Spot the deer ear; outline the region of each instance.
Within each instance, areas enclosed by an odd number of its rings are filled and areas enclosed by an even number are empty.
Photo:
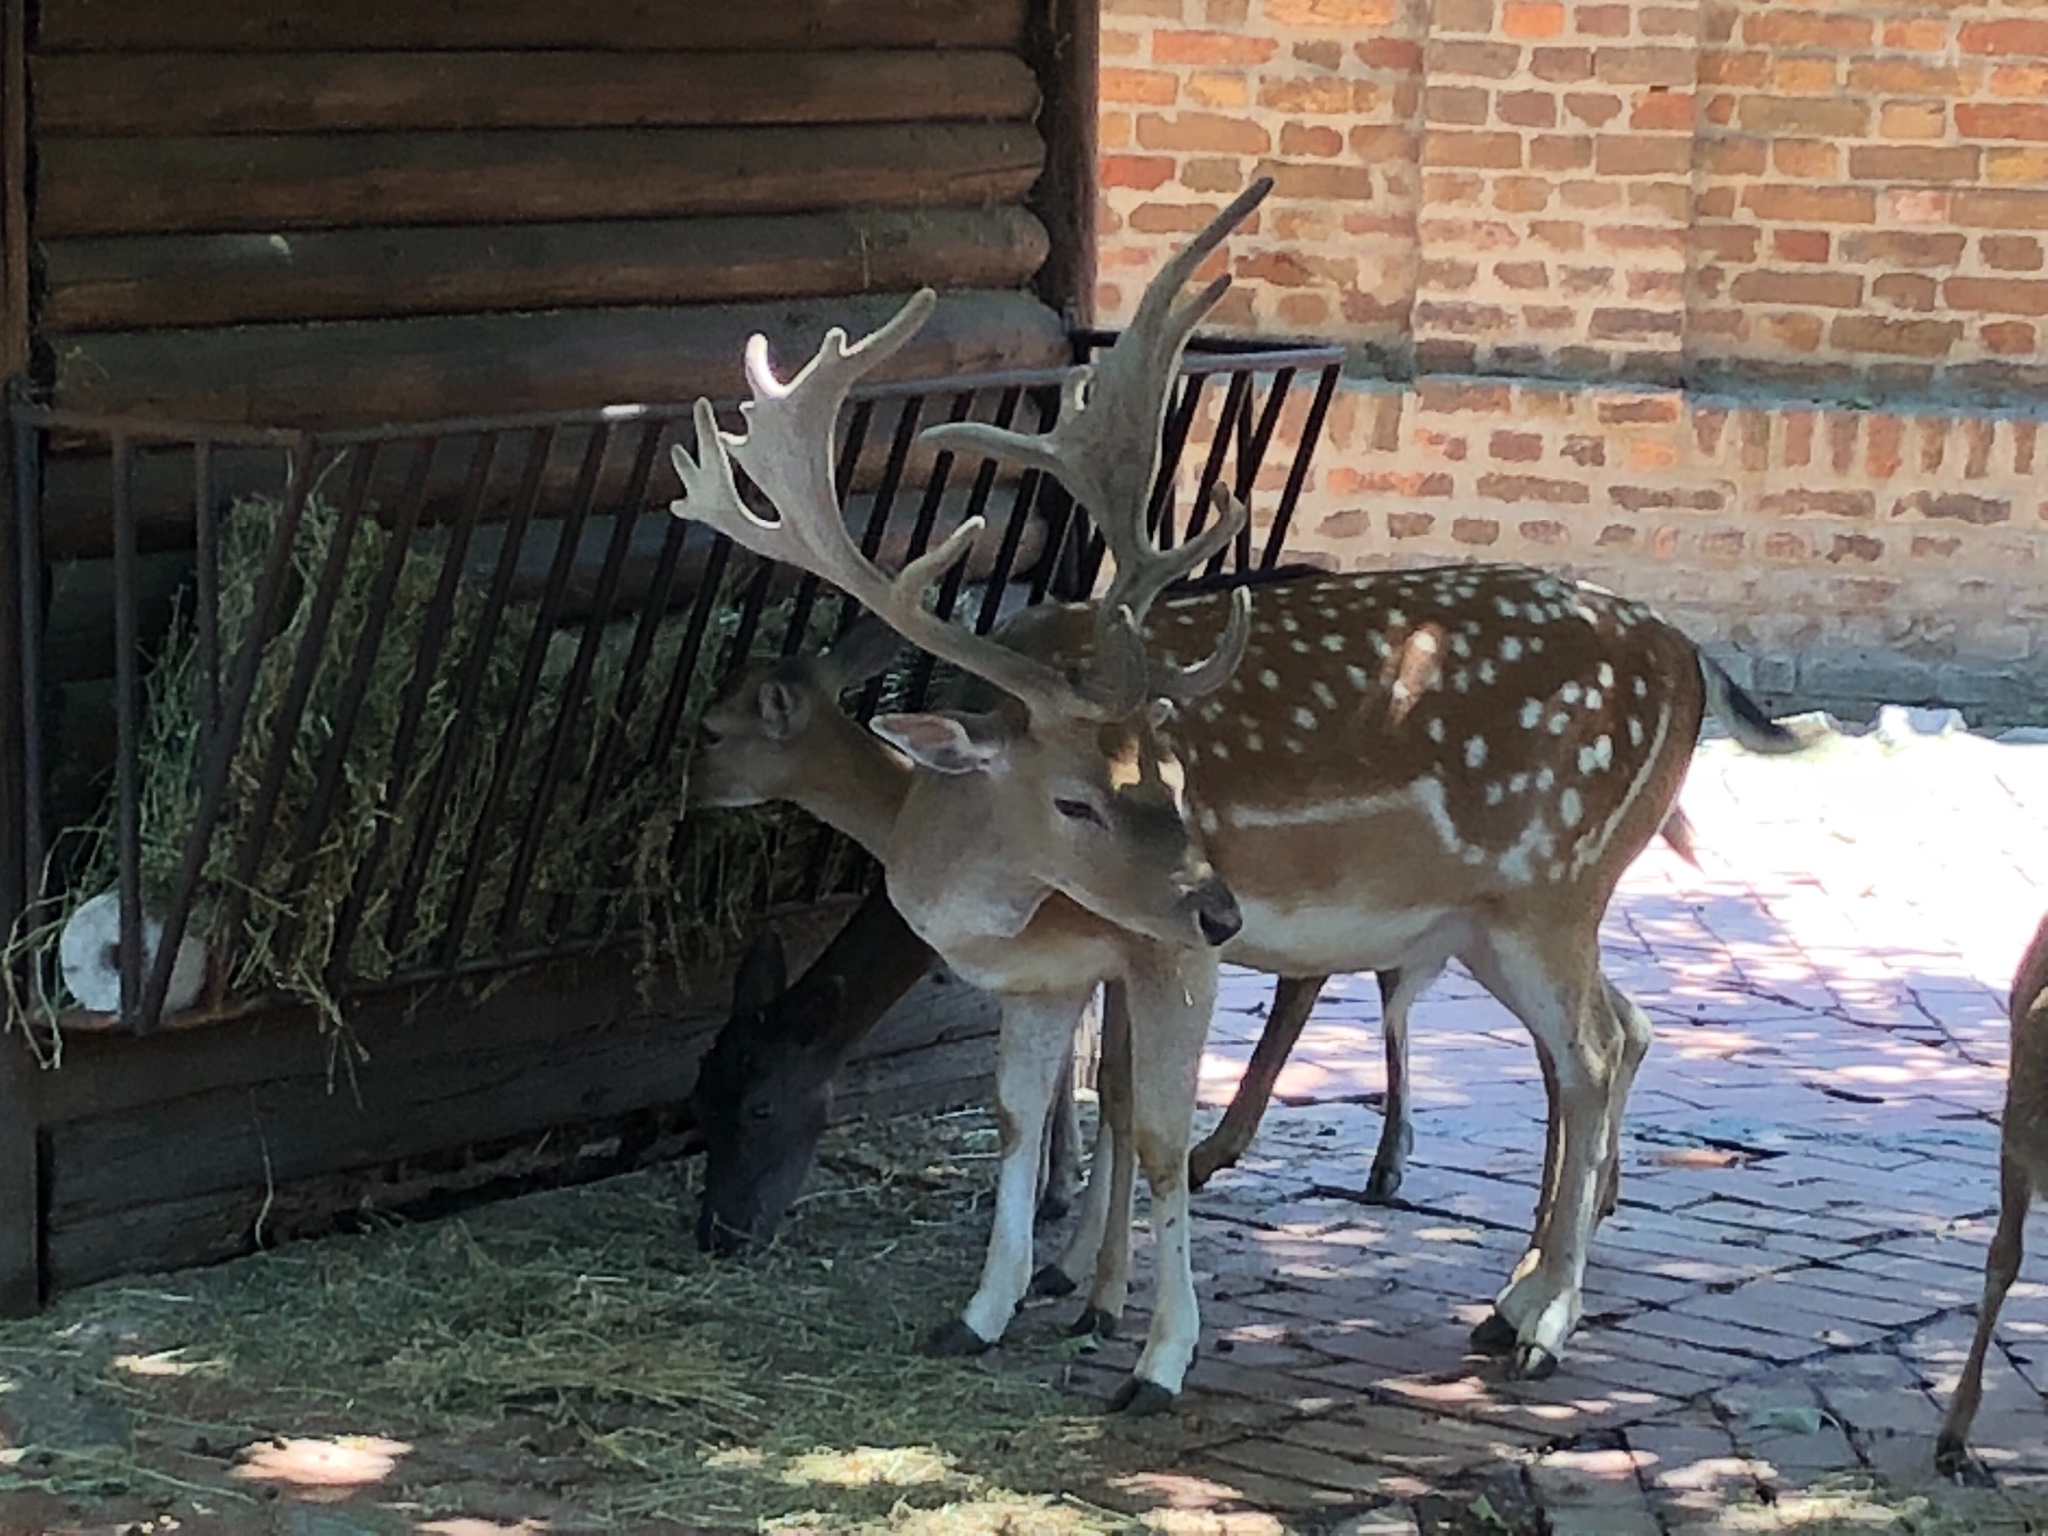
[[[953,775],[993,771],[1007,764],[1009,752],[1008,736],[1000,716],[989,714],[930,713],[880,715],[869,723],[872,730],[910,757],[915,764],[935,772]]]
[[[760,683],[756,698],[756,711],[762,732],[769,740],[786,741],[796,734],[802,723],[799,717],[804,709],[804,701],[796,689],[777,679],[771,678]]]
[[[749,947],[742,958],[734,981],[733,1015],[739,1016],[764,1012],[787,988],[786,961],[782,941],[772,929],[760,935]]]
[[[903,638],[884,621],[869,613],[832,646],[823,659],[831,674],[833,690],[840,691],[867,682],[887,668],[905,645]]]

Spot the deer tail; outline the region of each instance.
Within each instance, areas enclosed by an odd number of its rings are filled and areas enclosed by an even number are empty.
[[[1797,752],[1813,744],[1813,737],[1794,731],[1771,718],[1753,697],[1741,688],[1720,665],[1703,653],[1698,656],[1709,711],[1744,749],[1764,755],[1782,755]]]

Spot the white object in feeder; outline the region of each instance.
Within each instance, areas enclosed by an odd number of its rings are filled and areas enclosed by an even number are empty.
[[[98,1012],[117,1012],[121,1006],[120,953],[120,905],[117,891],[109,890],[87,900],[72,914],[61,932],[59,950],[63,982],[82,1008]],[[188,933],[180,940],[163,1006],[166,1013],[189,1008],[199,997],[208,959],[204,942]],[[163,938],[163,923],[145,910],[142,923],[141,968],[145,983]]]

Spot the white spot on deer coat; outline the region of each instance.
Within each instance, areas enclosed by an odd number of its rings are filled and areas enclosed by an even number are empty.
[[[1576,703],[1580,700],[1582,693],[1581,685],[1575,681],[1566,681],[1559,690],[1561,699],[1567,704]]]
[[[1445,723],[1441,717],[1433,717],[1427,723],[1425,729],[1431,740],[1441,744],[1445,740],[1446,734]]]
[[[1574,788],[1568,786],[1562,791],[1559,801],[1559,816],[1565,828],[1574,828],[1579,824],[1583,814],[1583,803],[1579,792]]]
[[[1312,730],[1317,727],[1318,719],[1314,712],[1304,707],[1297,707],[1292,711],[1291,719],[1298,728],[1305,730]]]
[[[1526,730],[1534,730],[1542,720],[1543,710],[1542,702],[1534,698],[1524,700],[1518,717],[1520,725]]]
[[[1259,680],[1262,686],[1269,690],[1277,690],[1280,681],[1278,673],[1273,669],[1267,668],[1261,670],[1258,675]]]
[[[1512,663],[1520,659],[1523,649],[1522,640],[1518,637],[1510,635],[1503,638],[1499,644],[1499,653],[1502,660]]]
[[[1468,768],[1476,769],[1484,765],[1487,755],[1487,744],[1483,737],[1474,736],[1465,741],[1464,758]]]

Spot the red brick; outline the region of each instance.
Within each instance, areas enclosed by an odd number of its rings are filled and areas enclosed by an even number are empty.
[[[1884,319],[1872,315],[1837,315],[1829,326],[1829,344],[1844,350],[1928,358],[1943,357],[1950,351],[1963,330],[1960,322],[1950,321]]]
[[[2017,104],[1964,103],[1957,103],[1955,112],[1958,129],[1967,136],[1981,139],[2048,140],[2048,105],[2035,103]]]
[[[1592,166],[1594,142],[1590,135],[1545,134],[1534,136],[1529,147],[1529,163],[1532,169],[1551,170],[1581,170]]]
[[[1427,50],[1427,61],[1432,79],[1455,74],[1487,79],[1507,79],[1515,75],[1522,65],[1522,49],[1512,44],[1456,39],[1432,39]]]
[[[1927,146],[1855,146],[1849,152],[1850,178],[1860,181],[1968,182],[1977,179],[1982,151],[1970,146],[1943,147]]]
[[[1507,414],[1513,406],[1512,392],[1506,384],[1477,383],[1431,378],[1418,380],[1416,387],[1418,409],[1424,412],[1445,414],[1466,412],[1493,415]]]
[[[1250,104],[1250,86],[1243,72],[1197,71],[1188,78],[1185,89],[1185,98],[1192,105],[1242,113]]]
[[[1862,137],[1868,133],[1870,116],[1868,104],[1858,99],[1817,99],[1758,95],[1745,98],[1738,106],[1737,121],[1746,130],[1768,135],[1800,134],[1838,138]]]
[[[1470,132],[1454,130],[1433,130],[1424,137],[1422,164],[1498,169],[1519,169],[1522,165],[1522,140],[1518,134],[1499,132]]]
[[[1950,558],[1961,548],[1962,540],[1954,536],[1942,537],[1915,535],[1911,541],[1911,553],[1914,558]]]
[[[1629,35],[1632,22],[1631,8],[1624,4],[1607,4],[1601,5],[1581,4],[1576,11],[1575,30],[1584,35],[1608,37],[1625,37]]]
[[[1888,266],[1931,267],[1952,266],[1962,257],[1967,245],[1967,237],[1959,234],[1901,232],[1897,231],[1869,232],[1856,231],[1841,236],[1841,248],[1844,259],[1853,263],[1877,262]]]
[[[1548,268],[1542,262],[1501,262],[1494,265],[1494,275],[1504,286],[1520,291],[1540,290],[1549,286]]]
[[[1262,107],[1293,114],[1322,115],[1347,114],[1353,110],[1352,82],[1341,79],[1287,78],[1259,80],[1258,99]]]
[[[1115,154],[1106,154],[1099,158],[1098,173],[1102,186],[1130,188],[1143,191],[1153,191],[1166,184],[1174,176],[1175,162],[1170,157]]]
[[[1832,142],[1782,137],[1772,143],[1771,150],[1773,169],[1782,175],[1811,180],[1834,181],[1839,179],[1839,150]]]
[[[1454,520],[1452,527],[1452,536],[1455,541],[1465,544],[1477,546],[1493,545],[1500,538],[1500,526],[1497,520],[1468,517],[1461,517]]]
[[[1476,126],[1485,124],[1489,118],[1491,95],[1485,88],[1468,86],[1432,85],[1425,90],[1423,99],[1425,120],[1432,124],[1448,124]]]
[[[1678,87],[1690,87],[1696,82],[1696,51],[1690,48],[1663,46],[1636,46],[1632,47],[1600,47],[1595,54],[1595,74],[1604,83]]]
[[[1569,84],[1592,79],[1594,72],[1593,55],[1591,49],[1564,47],[1538,47],[1531,50],[1529,68],[1536,78],[1552,83]]]
[[[1955,223],[1969,227],[1987,228],[2007,232],[2018,229],[2048,229],[2048,191],[2017,190],[1993,191],[1962,189],[1955,193],[1952,204]]]
[[[2000,356],[2029,356],[2036,350],[2038,333],[2034,325],[2019,321],[2003,321],[1981,325],[1978,335],[1988,351]]]
[[[1919,491],[1899,499],[1892,509],[1893,518],[1914,515],[1927,518],[1959,521],[1974,526],[1985,526],[2009,522],[2013,506],[2009,500],[1982,497],[1960,492]]]
[[[1958,36],[1959,47],[1966,53],[1988,55],[2011,55],[2048,58],[2048,20],[2016,19],[1973,22],[1963,24]]]
[[[1824,263],[1830,259],[1832,240],[1828,232],[1812,230],[1775,230],[1772,234],[1772,253],[1781,259],[1801,262]]]
[[[1262,166],[1261,171],[1274,177],[1276,197],[1308,201],[1371,201],[1378,196],[1371,167],[1364,165],[1322,163],[1318,164],[1281,164]]]
[[[1941,53],[1945,49],[1948,33],[1946,20],[1938,16],[1918,16],[1888,21],[1883,29],[1882,40],[1885,48],[1924,55]]]
[[[1654,89],[1638,100],[1629,119],[1631,127],[1640,130],[1685,131],[1693,128],[1695,113],[1695,98],[1688,92]]]
[[[1178,87],[1178,77],[1167,71],[1104,67],[1099,75],[1101,97],[1104,101],[1156,105],[1171,105],[1175,100]]]
[[[1343,135],[1330,126],[1291,123],[1282,125],[1278,150],[1283,154],[1329,158],[1341,154],[1345,145]]]
[[[1782,531],[1773,531],[1765,535],[1762,546],[1764,555],[1769,559],[1793,562],[1803,561],[1810,553],[1805,539],[1798,534]]]
[[[1259,155],[1268,152],[1271,140],[1263,127],[1240,116],[1184,112],[1171,117],[1149,113],[1139,115],[1135,126],[1138,145],[1147,149]]]
[[[1560,0],[1506,0],[1500,14],[1500,29],[1503,35],[1519,40],[1533,40],[1558,36],[1564,31],[1565,9]]]
[[[2048,281],[1951,277],[1943,284],[1943,298],[1953,308],[1970,311],[2032,316],[2048,315]]]
[[[1840,563],[1846,560],[1852,560],[1863,563],[1873,563],[1882,557],[1885,547],[1880,539],[1865,534],[1838,534],[1833,537],[1830,551],[1826,558],[1831,563]]]
[[[1550,546],[1562,545],[1569,542],[1569,531],[1566,524],[1554,519],[1537,519],[1520,522],[1517,529],[1525,539],[1534,543]]]
[[[1778,10],[1752,12],[1743,18],[1742,33],[1745,43],[1767,46],[1812,47],[1849,51],[1867,50],[1873,41],[1871,21],[1862,17]]]
[[[1557,98],[1548,91],[1501,92],[1496,104],[1496,110],[1501,121],[1506,124],[1523,127],[1547,128],[1555,125],[1557,114]]]
[[[1685,176],[1691,168],[1692,148],[1690,139],[1676,136],[1622,135],[1608,134],[1598,138],[1594,163],[1596,171],[1604,176],[1653,175]]]
[[[1583,482],[1538,476],[1489,473],[1479,477],[1476,487],[1477,494],[1483,498],[1511,503],[1530,500],[1570,505],[1586,504],[1590,499],[1590,490]]]
[[[1885,94],[1955,97],[1966,92],[1962,71],[1953,66],[1935,64],[1907,57],[1876,57],[1853,60],[1849,66],[1848,83],[1851,88]]]
[[[1152,33],[1151,55],[1154,62],[1208,65],[1258,65],[1269,61],[1278,50],[1277,39],[1233,32],[1180,30],[1160,28]]]
[[[1871,286],[1872,297],[1892,307],[1925,313],[1932,312],[1936,306],[1939,286],[1935,279],[1919,273],[1888,273],[1876,277]]]
[[[1379,36],[1353,44],[1352,51],[1366,67],[1398,74],[1417,74],[1423,68],[1424,50],[1419,43],[1398,37]]]
[[[1362,32],[1386,27],[1393,18],[1394,6],[1387,0],[1265,0],[1264,15],[1268,20],[1281,26],[1323,29],[1338,32]]]
[[[1434,514],[1409,512],[1391,512],[1386,515],[1387,531],[1392,538],[1399,539],[1427,536],[1434,527],[1436,520]]]
[[[1874,223],[1876,218],[1876,194],[1869,189],[1849,187],[1808,187],[1768,184],[1745,189],[1741,203],[1758,217],[1773,221],[1865,224]]]
[[[1632,526],[1627,524],[1612,523],[1604,526],[1595,543],[1601,547],[1626,547],[1634,543],[1638,531]]]
[[[1502,430],[1492,433],[1489,442],[1489,455],[1495,460],[1509,462],[1534,462],[1542,459],[1544,443],[1540,434]]]

